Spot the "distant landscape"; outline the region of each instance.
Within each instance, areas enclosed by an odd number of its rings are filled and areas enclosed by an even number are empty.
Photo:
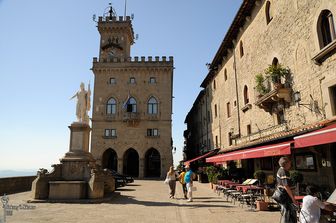
[[[9,177],[27,176],[31,176],[36,175],[36,172],[38,171],[30,170],[0,170],[0,178]]]

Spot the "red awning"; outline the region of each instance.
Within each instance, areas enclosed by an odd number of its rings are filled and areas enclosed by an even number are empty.
[[[295,148],[299,148],[312,146],[326,144],[336,142],[336,124],[334,124],[327,127],[305,134],[295,137],[294,136],[294,140]]]
[[[211,163],[219,163],[232,160],[239,160],[244,159],[257,158],[273,156],[287,155],[291,153],[291,143],[293,143],[293,141],[289,141],[281,143],[253,148],[252,148],[236,151],[218,155],[206,159],[206,162]]]
[[[218,149],[214,149],[216,150],[213,150],[207,153],[195,158],[184,162],[184,165],[190,165],[190,163],[201,159],[204,158],[208,157],[215,154],[216,152],[217,154]]]

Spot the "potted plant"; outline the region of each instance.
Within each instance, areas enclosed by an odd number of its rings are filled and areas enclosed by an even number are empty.
[[[267,93],[267,90],[264,84],[265,79],[263,75],[260,73],[255,76],[256,85],[256,89],[259,94],[261,94],[258,96],[261,96]]]
[[[266,176],[265,172],[261,171],[263,170],[258,170],[256,171],[255,171],[253,175],[255,179],[258,179],[259,183],[259,184],[263,184],[265,182]]]
[[[273,65],[269,65],[267,69],[265,71],[266,76],[270,78],[276,89],[277,88],[281,88],[281,79],[282,77],[286,78],[290,73],[290,71],[288,68],[284,68],[281,64]]]
[[[219,166],[219,174],[218,179],[225,180],[223,179],[228,179],[229,175],[228,169],[225,168],[221,166],[220,168]]]
[[[217,168],[214,166],[210,166],[206,167],[206,175],[207,173],[209,184],[210,182],[211,189],[213,189],[213,184],[217,183],[217,178],[219,175]]]
[[[299,194],[299,183],[300,185],[303,181],[303,176],[299,171],[295,170],[291,171],[290,172],[290,176],[292,183],[297,187],[295,188],[296,194]]]

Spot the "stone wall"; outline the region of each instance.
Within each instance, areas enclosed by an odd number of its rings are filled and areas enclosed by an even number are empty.
[[[290,91],[290,102],[284,105],[283,111],[288,131],[302,126],[318,122],[324,119],[334,118],[336,113],[333,109],[333,100],[328,88],[336,85],[335,71],[336,67],[336,53],[328,55],[324,61],[319,64],[314,61],[314,57],[323,51],[319,44],[317,25],[317,21],[321,12],[327,8],[336,16],[336,7],[332,0],[294,1],[270,1],[271,5],[272,20],[267,24],[265,14],[267,1],[257,1],[250,15],[246,16],[244,24],[240,28],[237,37],[232,40],[233,48],[225,49],[227,53],[219,64],[211,64],[216,68],[215,75],[208,74],[204,85],[209,103],[207,108],[211,116],[210,121],[209,137],[212,147],[216,147],[216,135],[218,142],[218,146],[224,150],[230,148],[228,133],[232,132],[233,136],[248,137],[247,126],[250,125],[251,134],[275,127],[280,124],[276,112],[268,112],[255,104],[258,100],[257,96],[255,78],[256,74],[263,73],[276,57],[280,64],[290,69],[292,77]],[[309,109],[309,105],[299,107],[294,101],[293,92],[300,91],[302,99],[300,103],[313,105],[312,101],[315,101],[315,109]],[[249,108],[243,111],[241,109],[245,106],[244,97],[244,86],[248,87]],[[269,131],[269,136],[284,131],[279,128],[274,128],[274,131]],[[233,146],[239,146],[242,140],[236,143],[233,139]],[[204,126],[198,126],[197,129],[204,129]],[[240,53],[242,44],[244,53]],[[231,114],[227,114],[229,105]],[[217,106],[217,116],[215,110]]]
[[[15,193],[28,191],[31,190],[32,183],[36,176],[24,176],[20,177],[12,177],[0,178],[0,196],[2,196],[4,194],[11,194]]]

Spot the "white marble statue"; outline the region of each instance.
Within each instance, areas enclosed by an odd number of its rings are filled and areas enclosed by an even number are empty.
[[[75,95],[70,98],[70,100],[76,97],[77,97],[76,114],[78,122],[86,123],[89,124],[89,117],[87,113],[90,109],[91,106],[90,101],[91,92],[90,89],[90,84],[88,85],[88,89],[86,92],[84,83],[82,82],[80,85],[80,91],[78,91]]]

